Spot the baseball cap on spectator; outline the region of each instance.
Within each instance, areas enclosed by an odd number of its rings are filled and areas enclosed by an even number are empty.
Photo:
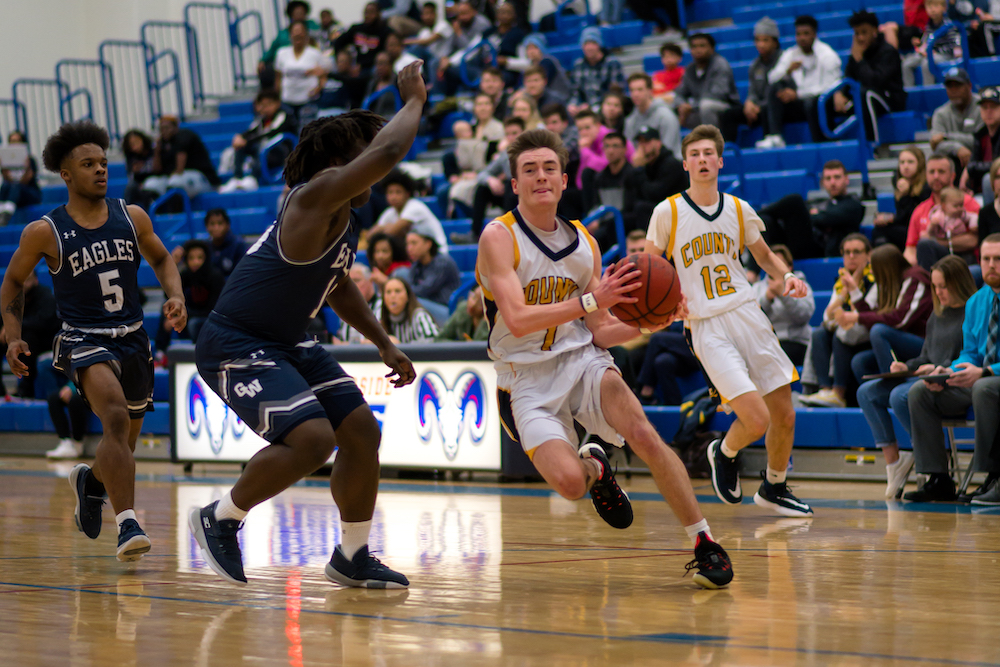
[[[635,136],[635,140],[638,141],[661,140],[660,132],[657,128],[648,126],[641,126]]]
[[[604,47],[603,37],[600,29],[595,26],[590,26],[583,30],[580,37],[580,44],[581,48],[586,42],[593,42],[602,48]]]
[[[969,76],[963,68],[957,67],[952,67],[946,71],[944,79],[945,83],[953,82],[967,84],[971,83]]]
[[[780,40],[780,33],[777,23],[772,19],[766,16],[762,18],[755,24],[753,33],[755,37],[760,36],[765,36],[774,38],[776,40]]]
[[[988,86],[983,88],[979,92],[979,104],[981,105],[985,103],[996,104],[1000,105],[1000,89],[996,86]]]

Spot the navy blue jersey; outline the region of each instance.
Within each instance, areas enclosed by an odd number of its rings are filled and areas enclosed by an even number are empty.
[[[42,217],[51,225],[58,244],[58,262],[55,268],[50,268],[59,317],[73,328],[107,328],[131,325],[143,319],[137,275],[141,257],[134,225],[127,211],[124,200],[107,198],[108,219],[100,228],[87,229],[77,224],[68,213],[64,205],[54,209]]]
[[[229,278],[214,310],[242,328],[268,340],[295,345],[304,339],[307,325],[318,313],[335,282],[348,273],[355,259],[358,244],[359,224],[353,210],[348,225],[341,237],[332,243],[317,259],[307,262],[292,261],[283,255],[280,243],[283,216],[295,189],[288,196],[277,219],[248,251]]]

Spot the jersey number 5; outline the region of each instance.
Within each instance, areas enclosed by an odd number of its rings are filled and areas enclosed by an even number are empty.
[[[735,293],[737,291],[731,285],[731,278],[729,272],[728,267],[724,265],[718,265],[713,268],[715,273],[720,274],[715,278],[714,285],[714,293],[710,267],[706,266],[702,268],[701,273],[706,294],[709,300],[713,299],[717,296],[723,296]]]
[[[121,286],[112,283],[111,281],[119,278],[120,274],[118,269],[114,269],[98,274],[104,301],[105,309],[109,312],[118,312],[124,307],[124,294]]]

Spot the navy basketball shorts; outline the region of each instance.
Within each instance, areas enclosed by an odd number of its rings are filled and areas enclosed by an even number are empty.
[[[85,400],[87,400],[85,388],[79,379],[79,370],[101,363],[107,363],[115,373],[122,387],[130,419],[142,419],[145,413],[153,411],[153,362],[149,339],[144,329],[140,328],[119,338],[71,329],[63,329],[56,335],[53,345],[53,367],[64,374],[74,382]]]
[[[227,323],[214,312],[199,332],[196,361],[199,372],[212,389],[234,410],[244,423],[269,442],[279,442],[297,426],[311,419],[327,419],[336,430],[350,413],[366,402],[354,380],[331,355],[314,341],[305,341],[295,346],[262,339]]]

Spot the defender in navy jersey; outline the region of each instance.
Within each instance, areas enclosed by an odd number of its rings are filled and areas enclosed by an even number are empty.
[[[377,346],[395,387],[404,386],[416,379],[411,362],[394,346],[349,275],[357,250],[359,225],[351,209],[367,202],[371,185],[381,180],[405,156],[416,135],[426,94],[418,61],[401,70],[397,81],[405,106],[390,123],[368,111],[358,110],[308,123],[286,165],[285,178],[291,188],[275,222],[248,251],[235,270],[200,334],[196,357],[199,373],[248,426],[271,443],[249,461],[237,484],[220,500],[190,513],[190,527],[212,569],[231,583],[246,584],[237,532],[248,511],[324,465],[337,447],[330,488],[341,515],[342,538],[325,569],[327,578],[341,585],[374,588],[405,588],[408,578],[380,563],[367,549],[379,478],[379,426],[356,384],[333,358],[304,334],[308,323],[325,304]]]
[[[78,528],[93,540],[99,537],[104,494],[109,496],[119,527],[117,558],[123,561],[136,560],[151,548],[150,542],[136,520],[134,509],[134,450],[146,410],[152,409],[152,361],[148,339],[142,327],[143,316],[137,278],[140,259],[147,259],[168,296],[163,312],[177,332],[184,328],[187,318],[178,268],[154,231],[148,215],[138,206],[128,206],[121,200],[106,198],[108,132],[89,121],[66,124],[47,141],[42,157],[46,168],[61,175],[69,190],[69,202],[26,226],[0,287],[0,306],[8,339],[7,359],[14,374],[22,377],[28,370],[20,356],[32,354],[20,336],[23,311],[23,281],[44,258],[52,277],[58,313],[64,324],[53,345],[53,366],[71,379],[102,422],[103,432],[93,468],[81,463],[72,470],[69,481],[76,495],[75,517]]]

